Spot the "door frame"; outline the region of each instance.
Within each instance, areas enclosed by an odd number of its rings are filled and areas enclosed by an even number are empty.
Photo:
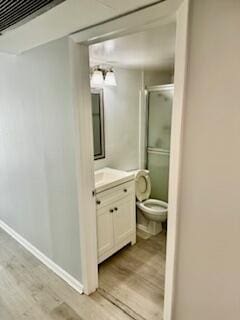
[[[85,295],[96,291],[98,284],[96,209],[95,200],[93,148],[93,140],[91,110],[91,94],[89,76],[89,57],[88,46],[91,44],[138,32],[172,22],[176,22],[175,72],[174,77],[174,90],[172,124],[169,188],[168,231],[167,248],[164,308],[164,320],[171,320],[174,301],[174,286],[177,250],[176,246],[178,217],[178,207],[182,144],[185,86],[185,78],[187,63],[187,45],[189,0],[168,0],[149,7],[90,28],[85,29],[69,36],[69,54],[72,86],[73,105],[75,116],[76,134],[75,138],[78,197],[81,261],[82,281]]]

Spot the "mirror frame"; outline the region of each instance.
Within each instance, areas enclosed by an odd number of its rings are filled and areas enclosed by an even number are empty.
[[[94,160],[98,160],[103,159],[106,157],[105,152],[105,131],[104,114],[104,103],[103,92],[103,88],[91,88],[91,94],[99,94],[100,96],[100,117],[101,135],[101,150],[102,150],[101,154],[96,155],[96,157],[94,153]]]

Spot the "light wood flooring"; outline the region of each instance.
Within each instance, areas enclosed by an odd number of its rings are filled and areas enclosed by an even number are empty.
[[[78,293],[46,267],[0,228],[0,320],[99,320],[161,320],[162,316],[163,302],[165,258],[165,233],[145,240],[138,237],[137,245],[127,247],[100,265],[99,271],[100,285],[99,291],[89,296],[82,295]]]
[[[90,296],[81,295],[74,290],[23,248],[13,239],[0,229],[0,320],[75,320],[133,320],[126,313],[110,302],[97,292]]]
[[[163,315],[164,282],[166,253],[166,233],[164,232],[156,236],[149,237],[137,237],[137,241],[136,245],[126,247],[104,262],[99,267],[99,293],[107,299],[124,310],[136,320],[161,320]]]

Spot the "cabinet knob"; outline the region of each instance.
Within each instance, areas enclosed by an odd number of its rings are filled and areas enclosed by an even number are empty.
[[[126,187],[123,191],[126,192],[127,192],[127,191]]]
[[[102,203],[100,202],[102,201],[98,200],[96,201],[97,205],[100,205]]]
[[[112,209],[108,210],[112,213],[115,211]]]
[[[118,211],[118,208],[116,207],[113,209],[116,211]]]

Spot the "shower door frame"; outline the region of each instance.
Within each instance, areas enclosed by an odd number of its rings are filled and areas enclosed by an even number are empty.
[[[143,165],[144,166],[143,169],[147,168],[148,156],[148,142],[149,122],[149,94],[152,92],[158,92],[168,90],[173,90],[174,93],[174,83],[170,83],[172,84],[157,85],[153,86],[147,86],[145,89],[145,126],[144,130],[145,130],[144,136],[144,140],[143,144],[144,146],[142,151],[140,152],[141,162]],[[172,118],[171,120],[171,128],[172,126]],[[172,109],[173,107],[173,100],[172,102]],[[170,154],[171,148],[169,151],[169,156]]]

